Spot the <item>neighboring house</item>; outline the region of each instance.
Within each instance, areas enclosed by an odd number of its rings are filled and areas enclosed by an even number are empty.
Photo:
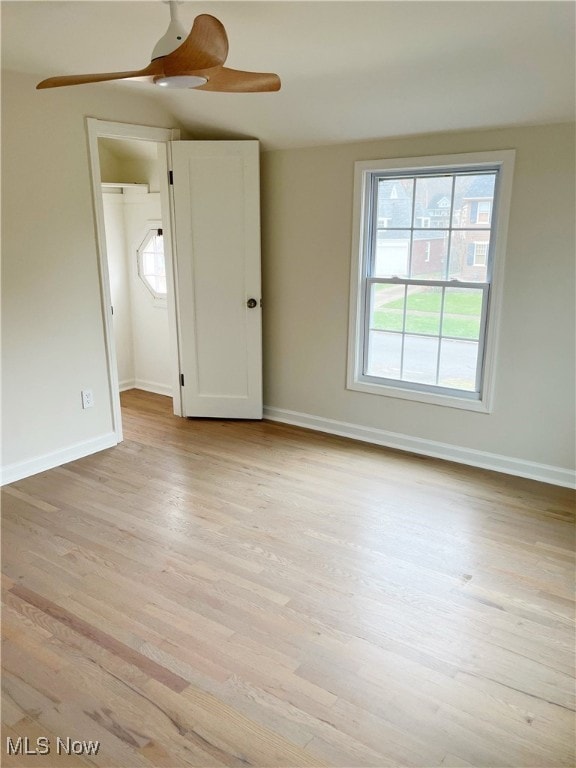
[[[454,191],[454,207],[451,194],[433,192],[434,188],[445,186],[444,178],[431,179],[427,187],[433,193],[420,195],[409,189],[404,180],[384,181],[379,182],[378,203],[378,245],[376,257],[382,264],[382,270],[391,269],[393,274],[407,274],[408,268],[412,277],[443,277],[446,272],[449,256],[449,276],[464,281],[481,282],[485,279],[489,245],[489,239],[494,190],[494,177],[487,175],[471,176],[469,187]],[[409,266],[410,242],[406,228],[411,227],[412,211],[415,230],[411,261]],[[446,230],[450,223],[451,214],[453,223],[462,231],[453,233],[449,241]]]

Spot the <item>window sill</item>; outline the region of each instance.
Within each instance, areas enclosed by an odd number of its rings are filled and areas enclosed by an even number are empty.
[[[485,398],[480,400],[421,391],[363,381],[355,379],[347,382],[347,389],[364,393],[418,402],[422,403],[471,411],[479,413],[489,414],[491,410]]]

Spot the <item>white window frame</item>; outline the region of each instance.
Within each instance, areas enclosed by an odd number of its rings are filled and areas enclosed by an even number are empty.
[[[493,410],[495,367],[504,274],[504,264],[515,154],[514,149],[487,152],[365,161],[355,163],[353,237],[351,265],[347,388],[354,391],[463,409],[489,414]],[[366,322],[365,295],[368,278],[368,260],[372,235],[371,218],[371,183],[375,175],[392,171],[418,174],[432,171],[452,173],[463,170],[483,170],[498,169],[498,176],[492,213],[490,297],[486,311],[486,325],[479,352],[482,362],[480,395],[457,391],[449,394],[433,391],[428,387],[403,381],[400,386],[391,385],[389,380],[379,382],[363,374]]]
[[[138,276],[153,298],[155,303],[160,306],[167,306],[167,293],[160,293],[153,288],[144,273],[143,264],[143,255],[146,245],[149,240],[151,235],[159,230],[163,230],[162,222],[152,222],[151,220],[146,228],[142,237],[139,245],[136,250],[137,260],[137,272]],[[164,249],[164,258],[166,263],[166,254]],[[163,236],[163,245],[164,243],[164,234]]]

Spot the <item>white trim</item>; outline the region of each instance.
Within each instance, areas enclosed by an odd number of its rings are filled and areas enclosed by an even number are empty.
[[[119,383],[119,390],[121,392],[133,389],[137,389],[165,396],[172,397],[172,386],[152,381],[137,379],[131,379],[129,380],[124,380]]]
[[[359,161],[354,164],[354,195],[352,249],[351,259],[347,374],[346,383],[347,389],[383,396],[393,397],[487,413],[492,412],[495,383],[495,368],[503,291],[505,253],[515,155],[515,149],[411,158],[400,158]],[[366,245],[371,237],[370,224],[372,213],[368,208],[371,204],[370,181],[373,175],[381,171],[401,170],[407,173],[433,169],[453,172],[464,166],[473,166],[477,169],[499,167],[497,199],[493,207],[498,219],[492,222],[492,241],[490,247],[492,262],[491,286],[486,335],[479,340],[483,357],[483,382],[481,399],[472,399],[455,394],[447,396],[430,390],[423,393],[417,385],[413,389],[408,383],[403,387],[367,380],[362,372],[365,311],[363,289],[366,267]]]
[[[348,423],[284,409],[265,406],[264,411],[265,419],[358,440],[399,450],[445,460],[570,488],[576,488],[576,471],[516,458],[420,438],[370,427]]]
[[[113,432],[109,432],[95,439],[75,444],[64,449],[48,454],[43,455],[27,461],[13,463],[1,468],[1,474],[0,485],[5,485],[41,472],[58,467],[64,464],[118,445],[117,435]]]
[[[178,300],[178,269],[175,245],[175,232],[173,186],[169,185],[169,170],[173,169],[172,158],[172,142],[166,142],[164,153],[159,153],[159,168],[161,215],[164,232],[164,252],[166,265],[168,322],[171,366],[173,409],[174,416],[184,416],[181,382],[181,374],[182,368],[180,334],[180,312]],[[175,131],[173,138],[174,142],[180,139],[180,133]]]
[[[172,387],[158,382],[148,381],[149,380],[134,379],[134,388],[157,394],[172,397]]]
[[[486,404],[481,400],[450,395],[417,390],[412,388],[388,385],[366,381],[355,381],[347,383],[347,389],[369,394],[380,395],[435,405],[461,409],[475,412],[488,414],[489,410]]]
[[[172,140],[178,140],[180,135],[179,129],[155,127],[101,120],[96,118],[87,117],[86,121],[89,128],[89,132],[95,132],[97,137],[102,137],[132,139],[150,141],[162,143]]]
[[[149,185],[144,183],[102,182],[101,186],[103,193],[111,193],[119,191],[124,194],[128,193],[135,194],[150,194]]]

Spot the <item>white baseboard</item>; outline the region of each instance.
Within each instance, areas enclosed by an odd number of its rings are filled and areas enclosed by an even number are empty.
[[[172,397],[172,387],[161,383],[138,379],[133,379],[131,380],[126,380],[119,382],[119,389],[121,392],[134,388],[162,395]]]
[[[278,408],[264,406],[264,418],[275,421],[384,446],[409,452],[455,462],[570,488],[576,488],[576,472],[567,469],[453,445],[374,428],[367,427]]]
[[[110,432],[92,440],[75,444],[65,449],[37,457],[31,460],[9,464],[0,469],[0,485],[5,485],[30,476],[81,458],[117,445],[117,438],[114,432]]]
[[[279,422],[410,452],[522,477],[569,488],[576,488],[576,473],[567,469],[433,441],[396,433],[272,407],[264,407],[264,418]],[[23,462],[10,464],[0,469],[0,485],[5,485],[117,445],[116,433],[110,432],[92,440],[79,443],[64,449]]]

